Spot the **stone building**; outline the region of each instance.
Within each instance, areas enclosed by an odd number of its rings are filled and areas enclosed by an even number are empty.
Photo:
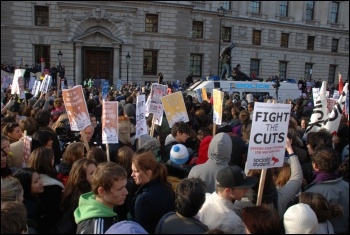
[[[67,78],[79,85],[85,78],[96,77],[105,78],[116,84],[117,79],[142,84],[147,81],[157,81],[157,74],[162,71],[165,81],[185,80],[188,74],[193,73],[194,77],[205,77],[211,74],[219,74],[221,67],[219,56],[221,50],[231,42],[235,43],[236,47],[232,49],[231,67],[241,64],[241,71],[249,75],[253,73],[264,80],[274,75],[287,78],[324,80],[330,83],[337,83],[338,72],[342,73],[344,78],[348,78],[349,64],[349,1],[87,1],[1,1],[1,62],[6,63],[13,63],[18,67],[21,63],[30,65],[37,63],[43,58],[47,67],[59,64],[57,53],[61,51],[63,55],[61,63],[65,66]],[[127,64],[127,54],[131,55]]]

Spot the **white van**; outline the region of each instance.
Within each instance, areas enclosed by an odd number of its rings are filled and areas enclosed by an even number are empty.
[[[197,97],[196,90],[204,88],[211,94],[214,88],[218,88],[225,92],[229,93],[238,99],[245,99],[247,94],[251,94],[255,97],[261,97],[265,99],[269,97],[276,99],[276,90],[273,85],[276,83],[272,82],[246,81],[214,81],[200,80],[191,85],[185,92],[186,93],[195,97]],[[289,99],[295,99],[300,98],[301,93],[296,83],[280,82],[280,86],[278,90],[278,102],[282,103]]]

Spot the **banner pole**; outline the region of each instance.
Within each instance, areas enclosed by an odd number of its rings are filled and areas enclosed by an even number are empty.
[[[260,178],[259,187],[257,198],[257,201],[256,206],[257,206],[261,205],[262,197],[264,188],[264,184],[266,176],[267,169],[262,169]]]
[[[109,146],[108,142],[107,144],[106,142],[106,148],[107,160],[109,163],[110,159]]]
[[[150,136],[153,137],[154,133],[155,126],[154,119],[154,113],[152,119],[152,124],[150,132]]]

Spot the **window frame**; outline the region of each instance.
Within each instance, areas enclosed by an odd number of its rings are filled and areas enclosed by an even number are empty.
[[[338,23],[339,17],[339,11],[340,3],[335,1],[332,1],[331,5],[331,9],[330,22],[333,23]]]
[[[252,74],[254,72],[257,78],[259,76],[260,68],[260,61],[262,60],[258,59],[250,59],[250,74]]]
[[[311,36],[309,35],[307,39],[307,50],[314,50],[315,38],[315,36]]]
[[[158,50],[151,50],[145,49],[143,52],[143,75],[157,75],[158,63]],[[151,69],[147,69],[150,64],[152,66]],[[147,53],[151,53],[151,55],[146,55]],[[149,60],[149,59],[151,59],[150,63]],[[145,68],[146,65],[146,70]]]
[[[288,17],[289,16],[288,11],[289,5],[289,1],[280,1],[279,11],[280,15],[280,16],[284,17]]]
[[[310,71],[312,71],[313,65],[313,63],[305,63],[304,75],[306,80],[311,80],[312,76],[312,72],[310,75]]]
[[[231,1],[222,1],[222,5],[224,9],[229,10],[231,9]]]
[[[280,80],[281,78],[283,79],[287,79],[287,70],[288,62],[286,61],[279,61],[279,76]]]
[[[51,46],[49,45],[39,44],[33,45],[34,47],[34,53],[35,63],[37,63],[41,64],[41,58],[44,58],[45,66],[45,67],[50,68],[51,68],[50,64],[51,52]]]
[[[306,20],[314,20],[315,5],[315,1],[306,1]]]
[[[203,38],[204,32],[204,22],[200,21],[194,21],[196,20],[192,21],[192,38],[200,39]]]
[[[49,6],[43,6],[35,5],[34,8],[34,25],[39,27],[41,26],[46,27],[44,26],[49,26],[50,20],[49,15],[50,17],[50,10]],[[47,23],[39,23],[39,17],[44,18],[42,19],[47,19]],[[37,14],[41,13],[40,14],[40,15]]]
[[[146,14],[145,19],[145,32],[154,33],[158,33],[158,27],[159,19],[159,15],[155,14]]]
[[[336,73],[337,65],[333,64],[330,64],[329,67],[328,79],[328,83],[333,84],[334,84],[336,77]]]
[[[222,27],[221,34],[222,43],[223,42],[231,42],[232,34],[232,27]],[[227,37],[225,36],[226,34],[227,36]]]
[[[262,13],[261,12],[261,1],[251,1],[250,4],[250,9],[251,13],[258,14]]]
[[[338,51],[339,43],[339,39],[333,38],[332,41],[331,52],[337,53]]]
[[[281,33],[281,43],[280,47],[287,48],[289,47],[289,33]]]
[[[261,35],[262,31],[260,30],[253,30],[252,37],[252,44],[255,45],[261,45]]]
[[[190,54],[190,70],[194,78],[195,77],[200,77],[200,79],[203,75],[202,71],[203,69],[203,56],[202,54],[198,54],[194,53],[195,54]],[[199,61],[199,64],[200,65],[194,63],[197,62]],[[194,59],[197,58],[196,60]],[[198,57],[199,59],[198,61]],[[198,73],[199,71],[199,75]],[[195,68],[197,69],[194,69]]]

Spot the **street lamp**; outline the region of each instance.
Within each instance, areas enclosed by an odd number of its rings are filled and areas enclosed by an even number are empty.
[[[128,54],[126,56],[127,72],[127,83],[128,85],[129,76],[129,72],[128,69],[129,71],[129,66],[131,57],[128,51]]]
[[[222,5],[217,9],[218,13],[219,18],[220,16],[219,35],[219,41],[218,58],[218,76],[220,76],[219,71],[220,73],[220,65],[221,61],[220,60],[221,44],[222,24],[222,16],[223,18],[225,11],[225,9]]]
[[[63,54],[60,49],[58,53],[57,52],[58,58],[59,66],[61,66],[61,62]]]

